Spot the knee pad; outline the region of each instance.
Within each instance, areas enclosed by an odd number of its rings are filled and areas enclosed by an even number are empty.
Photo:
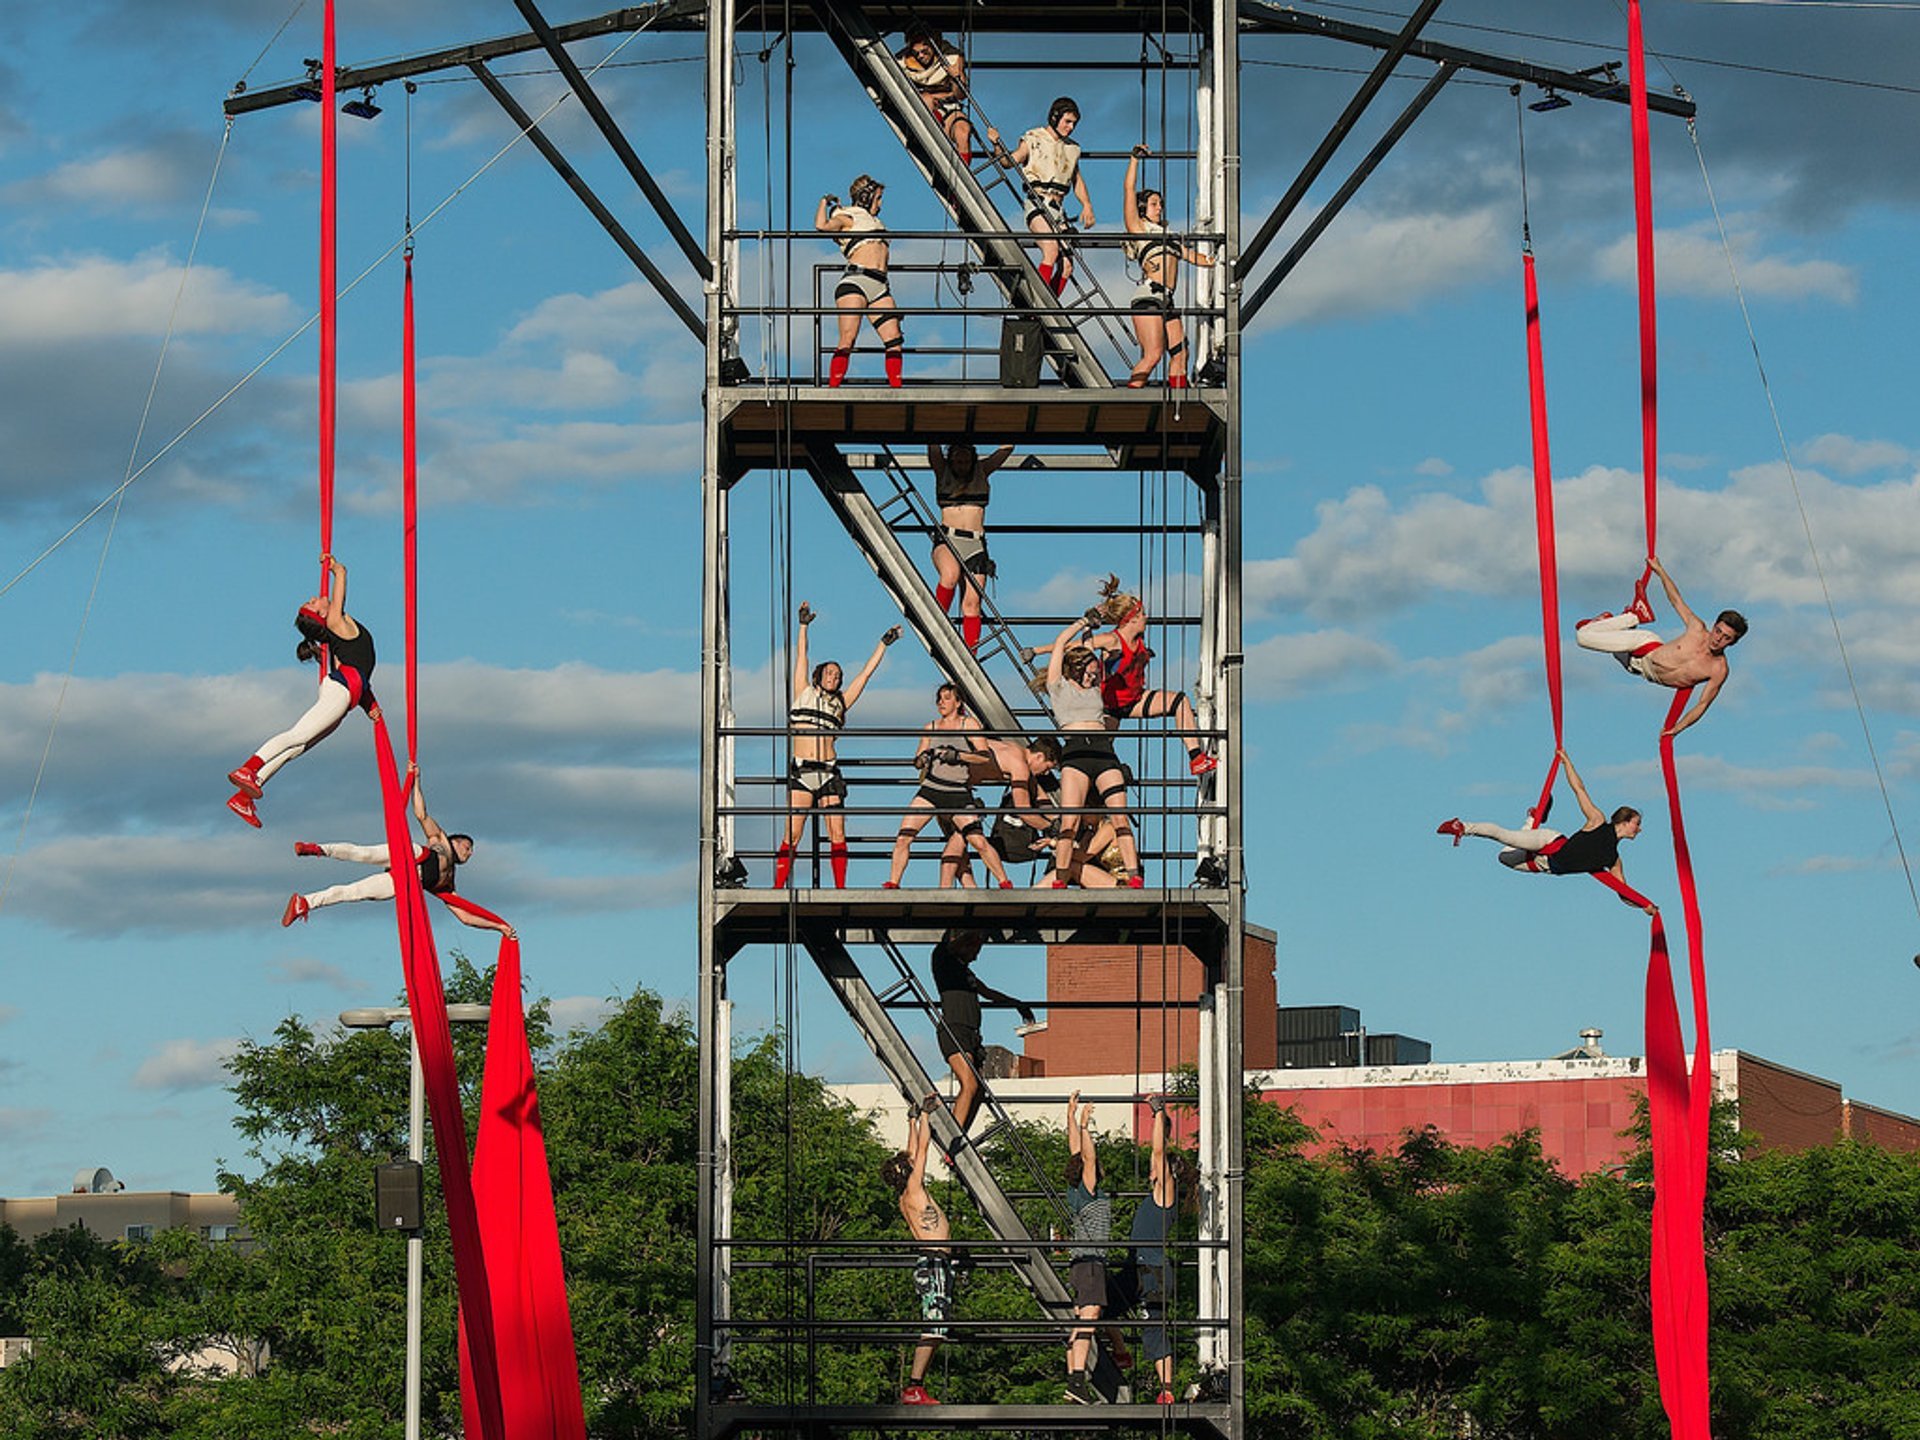
[[[902,350],[904,346],[904,335],[882,340],[883,349],[892,351],[897,350]]]
[[[1186,349],[1187,345],[1186,341],[1183,337],[1179,342],[1172,344],[1167,351],[1169,357],[1181,355]]]
[[[1102,806],[1107,805],[1112,797],[1118,796],[1124,799],[1125,789],[1124,785],[1119,785],[1098,791],[1095,797]],[[1115,824],[1124,823],[1124,811],[1116,817],[1106,817],[1114,820]]]

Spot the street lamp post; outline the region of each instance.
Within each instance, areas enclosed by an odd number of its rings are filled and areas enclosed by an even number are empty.
[[[407,1237],[405,1389],[405,1440],[421,1440],[422,1386],[422,1332],[424,1239],[417,1229]],[[408,1158],[417,1164],[424,1160],[425,1105],[423,1073],[417,1039],[409,1025],[410,1076],[409,1091]],[[344,1027],[356,1029],[385,1029],[410,1022],[410,1013],[405,1007],[370,1007],[342,1011],[338,1019]],[[486,1023],[490,1007],[478,1004],[450,1004],[446,1006],[449,1023]]]

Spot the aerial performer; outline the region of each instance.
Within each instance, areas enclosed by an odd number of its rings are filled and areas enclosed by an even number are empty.
[[[1498,856],[1501,864],[1524,873],[1562,875],[1607,873],[1624,883],[1624,871],[1619,852],[1620,843],[1637,837],[1642,828],[1642,813],[1630,806],[1621,806],[1608,815],[1595,805],[1563,748],[1556,753],[1586,823],[1570,836],[1540,825],[1531,810],[1522,828],[1512,829],[1485,822],[1464,822],[1456,817],[1440,824],[1435,833],[1451,836],[1456,847],[1465,835],[1491,839],[1505,847]],[[1658,906],[1648,903],[1642,907],[1649,916],[1658,914]]]
[[[1003,445],[982,460],[973,444],[961,440],[943,451],[936,443],[927,445],[928,461],[935,478],[936,498],[941,514],[941,534],[934,547],[933,558],[938,578],[935,599],[945,614],[955,594],[959,593],[963,640],[971,651],[980,640],[983,582],[997,573],[985,545],[984,518],[990,499],[990,476],[1010,459],[1014,446]]]
[[[1628,611],[1617,616],[1609,612],[1577,623],[1575,637],[1581,648],[1613,654],[1623,667],[1653,683],[1678,690],[1701,686],[1700,698],[1662,735],[1674,736],[1695,724],[1712,704],[1730,674],[1725,652],[1747,634],[1748,622],[1737,610],[1722,610],[1710,628],[1687,605],[1657,556],[1648,556],[1647,566],[1660,580],[1671,606],[1686,628],[1678,640],[1667,641],[1640,627],[1652,621],[1653,615],[1643,598],[1637,598]]]
[[[930,959],[931,980],[939,998],[939,1046],[955,1077],[957,1088],[951,1113],[960,1132],[947,1153],[948,1163],[967,1143],[967,1133],[984,1095],[983,1069],[985,1058],[981,1002],[985,1000],[1015,1007],[1024,1025],[1036,1023],[1035,1011],[1011,996],[985,984],[973,970],[986,937],[981,931],[949,930],[933,948]],[[938,1096],[930,1096],[928,1102],[938,1104]]]
[[[375,648],[371,633],[345,610],[347,571],[343,563],[329,553],[320,559],[332,576],[328,594],[312,596],[299,609],[294,623],[302,636],[295,653],[302,664],[313,660],[326,666],[315,702],[290,728],[268,739],[226,778],[237,788],[226,807],[251,826],[262,827],[255,803],[261,798],[265,783],[288,762],[328,736],[355,705],[374,713],[375,701],[368,683],[375,666]]]
[[[1066,888],[1074,871],[1075,838],[1081,821],[1076,811],[1088,806],[1089,794],[1116,832],[1130,888],[1143,888],[1144,881],[1127,810],[1127,770],[1117,757],[1106,720],[1102,696],[1102,662],[1098,651],[1085,644],[1074,644],[1090,627],[1080,618],[1066,625],[1051,647],[1046,686],[1055,721],[1064,736],[1061,759],[1060,818],[1056,831],[1053,888]]]
[[[911,1237],[922,1246],[912,1274],[922,1313],[922,1330],[914,1352],[908,1384],[901,1391],[901,1404],[932,1405],[940,1402],[925,1389],[925,1379],[933,1355],[946,1336],[952,1316],[954,1269],[948,1242],[951,1232],[946,1214],[926,1186],[925,1175],[932,1131],[930,1115],[938,1100],[909,1107],[907,1147],[887,1159],[882,1166],[882,1178],[895,1192]]]
[[[1084,178],[1079,169],[1080,145],[1069,138],[1080,120],[1080,108],[1071,97],[1062,96],[1051,102],[1046,125],[1027,131],[1011,154],[1007,152],[996,129],[989,127],[987,134],[998,162],[1020,166],[1030,196],[1025,218],[1030,232],[1042,235],[1068,234],[1077,229],[1091,230],[1097,222]],[[1074,268],[1070,248],[1056,240],[1044,240],[1040,246],[1039,276],[1057,296],[1063,292]],[[1069,223],[1064,211],[1064,200],[1070,191],[1078,198],[1080,209],[1076,223]]]
[[[381,867],[379,871],[360,880],[290,897],[282,918],[283,927],[308,918],[310,910],[344,902],[392,900],[395,890],[388,845],[365,845],[343,842],[294,842],[295,855],[328,858],[357,864]],[[412,810],[426,838],[413,856],[425,893],[445,896],[456,892],[456,868],[470,860],[476,843],[471,835],[448,832],[427,812],[417,768],[413,766]],[[452,913],[469,927],[495,931],[513,939],[518,933],[503,920],[482,917],[456,906]]]
[[[966,77],[964,57],[936,32],[919,26],[907,32],[906,43],[897,58],[920,98],[955,147],[962,165],[970,167],[972,128],[965,112]]]
[[[1081,1105],[1077,1088],[1067,1102],[1066,1123],[1069,1151],[1066,1170],[1071,1218],[1070,1275],[1076,1321],[1081,1322],[1069,1333],[1066,1398],[1077,1403],[1094,1404],[1097,1398],[1088,1378],[1096,1322],[1102,1318],[1108,1299],[1106,1256],[1111,1240],[1113,1210],[1112,1195],[1102,1184],[1092,1127],[1093,1105]],[[1116,1346],[1116,1364],[1123,1364]]]
[[[834,291],[834,302],[838,310],[838,341],[830,361],[828,386],[839,387],[845,378],[863,315],[870,319],[883,344],[883,359],[888,385],[897,389],[903,385],[903,331],[888,279],[889,242],[884,238],[886,227],[879,217],[885,187],[867,174],[858,175],[849,186],[849,203],[842,207],[833,193],[823,196],[816,212],[815,230],[842,237],[836,240],[847,265]]]
[[[838,662],[825,661],[809,670],[809,628],[817,616],[805,601],[798,610],[799,628],[792,679],[793,697],[788,726],[792,733],[788,805],[793,812],[775,862],[774,888],[785,888],[790,877],[793,850],[807,823],[809,808],[823,809],[830,841],[830,857],[835,888],[845,887],[847,864],[843,804],[848,790],[836,756],[836,737],[844,728],[846,715],[881,664],[886,649],[899,639],[903,631],[897,624],[883,633],[866,663],[851,682],[843,685],[843,671]]]
[[[968,761],[979,725],[966,711],[957,686],[945,681],[936,690],[936,718],[924,728],[915,764],[923,778],[897,831],[889,877],[882,888],[898,889],[910,860],[912,842],[931,818],[937,820],[945,838],[962,840],[975,851],[1003,890],[1013,888],[997,852],[989,844],[971,786],[972,774]],[[943,855],[938,879],[942,888],[958,880],[958,862]]]
[[[1127,231],[1138,238],[1125,243],[1125,254],[1140,270],[1141,282],[1130,301],[1131,320],[1143,353],[1126,383],[1130,389],[1146,386],[1164,354],[1168,365],[1168,383],[1171,388],[1187,387],[1186,340],[1174,298],[1181,259],[1209,269],[1214,260],[1168,237],[1164,194],[1157,189],[1137,190],[1139,162],[1151,153],[1145,144],[1134,145],[1125,174],[1123,215]]]

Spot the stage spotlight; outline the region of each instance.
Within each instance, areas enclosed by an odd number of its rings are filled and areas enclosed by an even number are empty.
[[[320,61],[309,57],[303,61],[307,68],[307,76],[303,82],[293,87],[291,94],[296,98],[320,104],[323,98],[319,82]]]
[[[1543,98],[1531,103],[1528,108],[1536,113],[1546,113],[1571,106],[1571,100],[1557,93],[1550,87],[1546,87]]]
[[[370,120],[381,113],[381,109],[373,100],[373,88],[369,86],[364,89],[360,99],[347,102],[341,108],[343,113],[365,120]]]

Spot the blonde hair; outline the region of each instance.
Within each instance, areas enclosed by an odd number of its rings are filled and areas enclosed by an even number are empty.
[[[1139,597],[1121,591],[1118,575],[1110,573],[1099,589],[1100,602],[1094,607],[1108,623],[1116,626],[1122,623],[1136,611],[1144,608]]]

